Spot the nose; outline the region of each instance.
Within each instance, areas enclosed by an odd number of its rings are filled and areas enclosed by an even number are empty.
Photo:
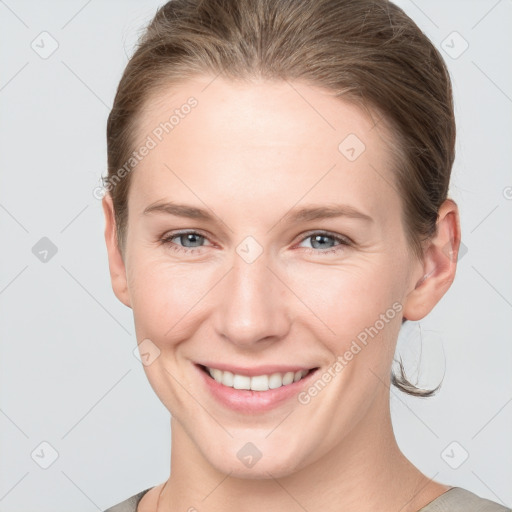
[[[218,306],[215,312],[215,326],[218,334],[233,344],[246,349],[260,350],[282,338],[286,335],[290,327],[290,317],[289,313],[290,301],[286,300],[287,290],[282,281],[276,275],[277,271],[269,268],[269,261],[264,253],[251,263],[246,262],[243,258],[235,254],[232,269],[224,279],[219,290]]]

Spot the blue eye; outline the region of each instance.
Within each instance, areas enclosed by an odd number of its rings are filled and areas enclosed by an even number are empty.
[[[347,238],[324,231],[311,232],[301,239],[301,243],[309,239],[312,240],[312,248],[305,248],[308,252],[316,254],[330,254],[338,252],[351,245],[351,241]],[[196,231],[187,231],[189,232],[168,233],[159,240],[162,244],[177,252],[194,253],[202,249],[205,245],[199,245],[187,246],[186,244],[199,244],[208,239]],[[336,245],[333,246],[325,242],[329,239],[335,241]],[[173,242],[174,239],[179,239],[180,245]]]
[[[312,252],[316,254],[330,254],[338,252],[343,250],[344,246],[350,246],[351,242],[347,238],[332,234],[328,232],[321,231],[317,231],[309,234],[302,240],[304,241],[309,239],[313,241],[312,242],[313,249],[306,248],[308,252]],[[333,247],[334,246],[325,244],[325,240],[329,239],[330,239],[339,243]],[[326,248],[329,250],[316,250],[315,245],[321,249]]]
[[[196,232],[193,231],[189,232],[182,232],[174,234],[169,234],[161,239],[161,243],[169,246],[173,250],[179,252],[195,252],[195,249],[200,249],[202,246],[194,246],[190,247],[186,246],[180,246],[171,241],[177,237],[181,242],[185,241],[185,243],[197,243],[197,241],[206,240],[206,237]]]

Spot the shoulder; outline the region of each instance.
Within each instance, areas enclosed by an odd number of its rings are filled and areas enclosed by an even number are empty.
[[[149,487],[151,488],[146,489],[115,505],[105,510],[104,512],[137,512],[137,507],[143,496],[154,487]]]
[[[512,510],[498,503],[481,497],[461,487],[452,487],[447,491],[417,512],[509,512]]]

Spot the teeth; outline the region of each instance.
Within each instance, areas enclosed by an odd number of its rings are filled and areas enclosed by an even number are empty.
[[[282,378],[282,385],[286,385],[291,384],[294,380],[294,372],[286,372]]]
[[[234,379],[234,375],[230,372],[229,371],[223,372],[219,370],[217,370],[221,375],[220,379],[218,381],[220,382],[224,385],[229,387],[233,387]]]
[[[247,376],[237,375],[239,374],[234,374],[233,381],[233,388],[238,389],[245,389],[247,390],[251,389],[251,378]]]
[[[306,375],[310,371],[304,370],[295,372],[275,373],[268,375],[261,375],[251,377],[232,373],[232,372],[206,367],[212,378],[225,386],[236,389],[260,391],[266,391],[270,389],[276,389],[280,387],[285,386],[298,381]]]
[[[250,378],[250,389],[256,391],[264,391],[269,389],[269,377],[266,375],[262,375],[260,376],[255,376]]]

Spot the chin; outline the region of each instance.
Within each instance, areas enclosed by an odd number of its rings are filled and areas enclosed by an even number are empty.
[[[263,440],[259,442],[235,442],[229,447],[218,446],[220,452],[208,450],[205,457],[214,468],[221,473],[229,475],[234,478],[260,480],[285,477],[294,473],[302,467],[307,465],[306,462],[300,463],[300,457],[296,449],[288,453],[280,446],[273,446],[267,442],[265,448]],[[261,448],[256,448],[258,443]],[[231,457],[226,456],[232,453]]]

